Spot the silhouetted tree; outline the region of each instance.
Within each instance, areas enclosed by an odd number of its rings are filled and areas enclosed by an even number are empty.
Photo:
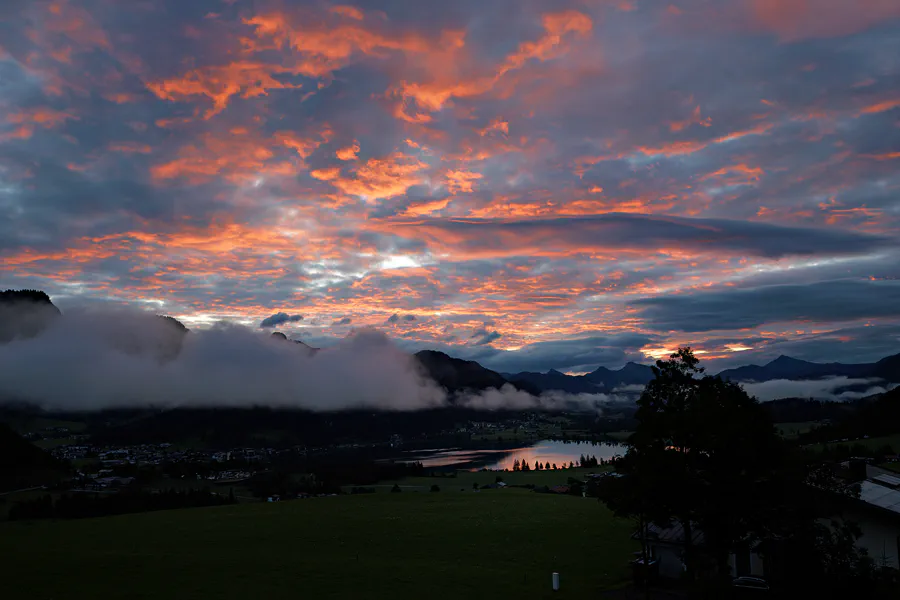
[[[520,471],[521,467],[520,462],[517,458],[514,462],[513,467],[513,471]]]
[[[703,370],[689,348],[682,348],[667,361],[659,360],[654,368],[654,378],[646,387],[638,403],[637,426],[627,453],[619,469],[626,477],[600,489],[601,496],[614,511],[636,517],[642,527],[649,521],[662,522],[677,518],[685,530],[685,564],[690,579],[694,567],[693,528],[695,523],[700,525],[722,571],[727,570],[727,559],[730,549],[759,525],[757,517],[765,514],[756,508],[770,503],[772,463],[780,440],[766,414],[739,386],[711,377],[698,378]],[[596,467],[596,457],[585,461]]]

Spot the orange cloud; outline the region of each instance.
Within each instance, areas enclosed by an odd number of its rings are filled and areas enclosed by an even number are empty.
[[[135,142],[114,142],[109,144],[108,149],[113,152],[125,153],[128,154],[135,153],[148,154],[152,152],[152,148],[148,145]]]
[[[413,115],[408,114],[413,105],[428,112],[438,112],[453,98],[462,98],[478,96],[489,92],[506,73],[523,68],[529,60],[546,61],[564,54],[568,48],[563,39],[568,33],[584,37],[592,31],[593,23],[589,16],[573,10],[557,13],[545,14],[541,20],[546,34],[534,42],[522,42],[516,50],[508,55],[492,74],[465,78],[456,69],[440,72],[433,81],[425,83],[402,81],[389,92],[401,99],[401,104],[395,108],[395,115],[404,120],[417,123],[429,122],[430,118],[425,113],[417,112]],[[455,39],[458,47],[462,47],[462,36]],[[456,62],[451,54],[443,59]]]
[[[485,136],[492,132],[500,132],[508,136],[509,132],[508,122],[504,121],[499,118],[492,120],[489,125],[482,129],[478,130],[479,136]]]
[[[298,74],[303,70],[251,61],[238,61],[222,66],[204,67],[192,70],[177,78],[147,83],[147,88],[159,98],[172,101],[187,100],[194,96],[204,96],[212,100],[214,106],[205,113],[204,118],[208,119],[224,110],[232,97],[239,95],[243,98],[248,98],[265,95],[272,89],[299,89],[302,85],[289,83],[275,78],[277,74]]]
[[[123,92],[108,92],[101,94],[103,98],[111,102],[118,104],[123,104],[135,102],[140,98],[137,95]]]
[[[77,120],[78,117],[68,112],[43,107],[28,109],[7,115],[7,121],[11,123],[24,124],[35,124],[45,128],[52,128],[60,125],[68,120]]]
[[[164,128],[172,128],[177,125],[184,125],[189,123],[193,120],[189,118],[159,118],[154,123],[157,127]]]
[[[349,18],[357,20],[364,20],[364,13],[359,9],[355,7],[347,5],[338,5],[331,7],[330,11],[334,13]]]
[[[383,158],[371,158],[363,165],[356,168],[352,177],[340,177],[330,181],[334,186],[347,194],[363,197],[370,201],[389,198],[404,194],[410,187],[422,183],[424,179],[420,172],[427,168],[426,164],[410,156],[398,152]]]
[[[19,126],[10,131],[0,134],[0,141],[12,139],[29,139],[34,133],[35,127],[40,127],[44,129],[54,129],[69,120],[78,120],[77,116],[71,113],[43,107],[36,107],[6,114],[6,122]]]
[[[791,42],[811,38],[839,37],[860,32],[887,20],[900,17],[900,4],[892,0],[855,0],[851,2],[845,2],[838,0],[744,0],[745,11],[750,15],[748,20],[755,28],[774,33],[784,42]]]
[[[318,18],[313,13],[305,13],[300,17],[278,12],[258,15],[243,20],[244,24],[252,28],[252,35],[240,38],[242,58],[226,64],[195,68],[178,77],[151,82],[147,86],[157,97],[173,101],[186,101],[198,96],[204,96],[212,100],[214,106],[204,114],[209,118],[223,111],[234,96],[247,98],[265,95],[272,89],[300,89],[300,85],[283,80],[286,75],[301,75],[313,78],[329,78],[337,70],[350,64],[360,55],[382,58],[390,51],[413,53],[428,53],[434,46],[429,40],[414,34],[389,35],[365,28],[362,24],[334,24]],[[362,20],[363,13],[351,6],[338,6],[331,9],[332,13],[358,21]],[[281,51],[283,61],[277,64],[253,59],[254,55],[273,50]]]
[[[695,124],[705,127],[711,126],[711,118],[702,118],[700,106],[698,104],[693,111],[690,117],[684,120],[669,123],[669,127],[672,132],[679,132]]]
[[[414,203],[410,204],[402,214],[403,216],[412,217],[424,216],[432,214],[446,208],[451,201],[450,197],[444,199],[428,202]]]
[[[473,183],[482,178],[482,174],[474,172],[469,172],[461,170],[451,170],[446,172],[445,177],[445,182],[449,192],[452,194],[463,193],[473,193]]]
[[[324,181],[332,181],[336,179],[340,176],[340,167],[333,167],[331,168],[319,169],[311,171],[310,174],[313,178],[318,179]]]
[[[43,16],[43,27],[46,31],[63,35],[84,49],[98,48],[109,49],[111,45],[106,34],[89,13],[83,8],[71,5],[65,0],[57,0],[49,4],[47,11]]]
[[[764,176],[764,171],[758,167],[751,167],[745,164],[737,164],[723,167],[714,172],[706,174],[699,178],[700,181],[706,181],[710,179],[717,179],[719,184],[724,185],[751,185],[759,181],[760,177]]]
[[[866,206],[841,209],[839,208],[831,208],[820,205],[820,207],[828,213],[826,223],[830,225],[834,225],[844,221],[856,218],[861,218],[870,220],[874,219],[878,219],[882,217],[882,211],[879,209],[873,209],[865,207]]]
[[[293,149],[303,159],[307,158],[321,145],[329,142],[333,133],[326,123],[319,133],[318,137],[302,137],[293,132],[287,131],[277,131],[273,136],[274,140],[284,146]]]
[[[542,21],[547,34],[535,42],[526,42],[521,44],[517,50],[508,56],[499,70],[498,76],[503,74],[510,70],[519,68],[527,61],[531,59],[545,61],[555,57],[564,52],[565,48],[561,46],[561,37],[569,33],[573,33],[583,36],[588,34],[592,31],[593,23],[588,15],[572,10],[544,15]]]
[[[294,21],[285,14],[273,13],[245,19],[244,23],[254,27],[257,38],[269,39],[278,47],[288,47],[300,55],[297,67],[301,73],[311,77],[325,76],[347,65],[356,53],[377,56],[388,50],[411,52],[427,52],[431,46],[426,39],[413,34],[390,36],[368,30],[359,25],[347,25],[333,26],[307,19]]]
[[[354,143],[350,146],[343,148],[337,150],[335,154],[338,159],[343,161],[347,161],[356,160],[358,157],[358,152],[360,151],[360,147],[359,142],[354,140]]]
[[[235,128],[228,134],[204,134],[194,143],[188,144],[179,150],[176,159],[151,167],[151,176],[158,181],[183,178],[194,184],[203,182],[217,176],[236,183],[246,183],[267,175],[284,176],[290,175],[306,167],[302,160],[323,142],[322,137],[329,135],[329,129],[318,137],[304,138],[292,132],[277,132],[270,138],[260,137],[244,129]],[[295,150],[301,160],[277,154],[282,147]]]
[[[900,151],[896,152],[891,152],[876,154],[867,154],[861,155],[868,158],[880,161],[892,160],[896,159],[900,159]]]
[[[861,109],[860,114],[873,114],[890,111],[896,108],[900,107],[900,97],[879,102],[865,107]]]
[[[764,124],[750,129],[730,133],[708,141],[694,140],[672,142],[655,147],[641,147],[637,150],[647,155],[659,155],[670,157],[691,154],[704,149],[711,144],[719,144],[732,141],[753,135],[761,135],[769,131],[773,126],[769,124]]]

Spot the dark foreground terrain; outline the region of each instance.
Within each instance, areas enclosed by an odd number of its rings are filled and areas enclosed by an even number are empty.
[[[4,598],[167,598],[486,598],[586,598],[602,589],[621,584],[628,575],[625,565],[638,546],[629,539],[632,524],[616,518],[597,500],[528,492],[519,488],[460,493],[406,491],[193,509],[69,521],[10,522],[0,524],[0,560],[4,566]],[[551,572],[561,572],[562,591],[551,592]]]

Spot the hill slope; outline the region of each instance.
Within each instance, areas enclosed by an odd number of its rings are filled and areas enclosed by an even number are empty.
[[[0,423],[0,492],[39,485],[47,482],[48,474],[56,474],[65,470],[65,466],[49,454],[23,438],[4,423]]]
[[[497,372],[487,369],[477,362],[454,358],[442,352],[430,350],[423,350],[415,354],[415,358],[423,368],[426,375],[450,392],[457,392],[465,390],[485,390],[491,388],[499,388],[508,383],[512,383],[515,388],[532,393],[539,394],[541,390],[525,381],[509,381]]]

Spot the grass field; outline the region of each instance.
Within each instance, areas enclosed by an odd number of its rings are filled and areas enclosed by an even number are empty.
[[[85,430],[87,426],[86,422],[53,419],[31,416],[17,415],[17,416],[3,419],[9,426],[21,434],[31,431],[39,431],[49,427],[65,427],[74,433],[79,433]]]
[[[3,598],[253,598],[455,598],[584,598],[627,577],[626,564],[637,545],[629,539],[631,523],[615,518],[596,500],[512,490],[490,490],[477,493],[382,493],[150,513],[88,520],[0,524],[0,560],[4,566]],[[550,591],[551,572],[561,573],[561,592]]]
[[[414,477],[381,483],[374,487],[379,490],[392,488],[395,483],[404,489],[427,491],[436,483],[442,491],[453,492],[465,491],[470,492],[474,483],[480,485],[493,484],[498,476],[502,477],[504,482],[509,485],[521,485],[550,486],[567,484],[568,478],[584,479],[588,473],[599,473],[609,471],[612,467],[605,466],[594,468],[582,468],[551,470],[508,472],[486,471],[456,471],[456,477]]]
[[[807,422],[798,422],[778,423],[775,425],[778,432],[781,436],[787,439],[795,439],[800,435],[806,433],[819,426],[821,424],[812,420]]]
[[[856,440],[850,440],[833,444],[816,444],[808,446],[815,451],[821,451],[827,446],[833,447],[842,445],[849,447],[860,444],[872,450],[877,450],[887,445],[891,446],[895,453],[900,451],[900,434]]]

